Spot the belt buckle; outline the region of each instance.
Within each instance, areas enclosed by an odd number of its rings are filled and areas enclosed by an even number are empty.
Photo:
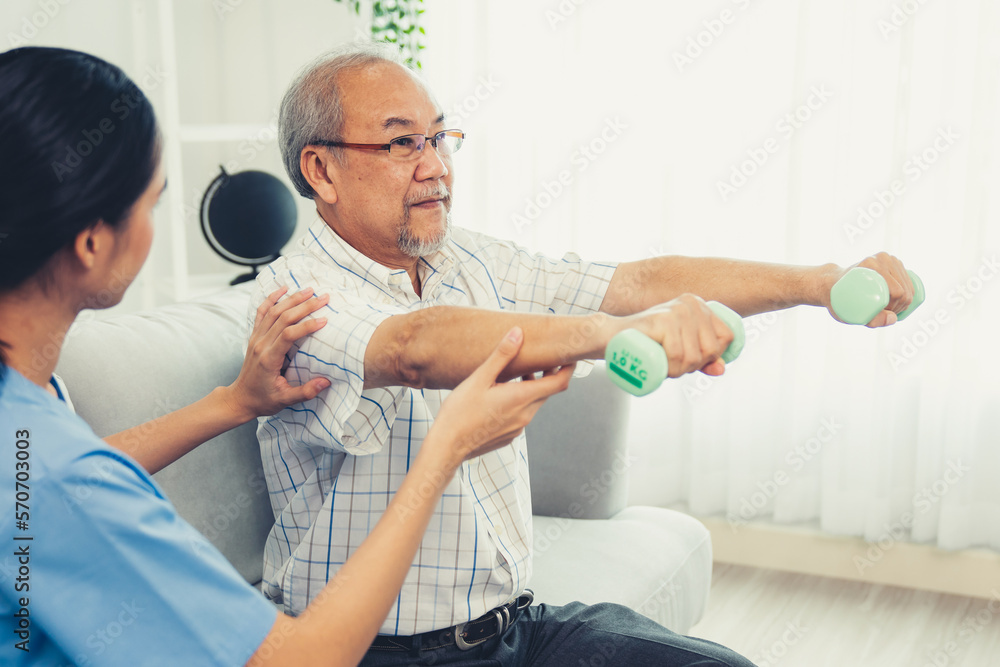
[[[531,605],[534,599],[533,592],[531,589],[524,589],[522,594],[515,602],[517,610],[521,610]],[[526,598],[525,602],[521,605],[521,600]]]
[[[470,644],[464,639],[463,635],[465,628],[468,623],[465,623],[454,626],[455,638],[456,646],[463,651],[467,651],[484,642],[491,637],[488,637]],[[495,634],[500,634],[504,628],[504,622],[503,617],[499,611],[495,609],[492,612],[497,622],[497,630]]]

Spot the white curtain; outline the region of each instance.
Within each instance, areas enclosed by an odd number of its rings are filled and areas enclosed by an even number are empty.
[[[555,255],[571,249],[591,259],[632,260],[659,254],[710,255],[801,264],[851,264],[881,249],[894,253],[923,277],[927,302],[905,322],[884,331],[836,324],[824,310],[803,308],[747,319],[748,348],[721,379],[690,375],[634,402],[631,444],[638,461],[631,470],[633,504],[685,505],[696,515],[726,514],[737,531],[744,521],[813,522],[827,532],[883,540],[911,539],[953,549],[979,545],[1000,549],[1000,394],[995,377],[1000,304],[1000,4],[992,0],[917,1],[722,0],[712,3],[642,0],[628,2],[427,0],[424,69],[441,102],[470,137],[457,159],[455,222]]]

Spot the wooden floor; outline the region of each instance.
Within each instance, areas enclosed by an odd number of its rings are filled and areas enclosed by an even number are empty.
[[[747,656],[760,667],[992,667],[1000,667],[1000,600],[975,599],[885,586],[716,564],[708,608],[704,619],[692,629],[691,634],[721,643]]]

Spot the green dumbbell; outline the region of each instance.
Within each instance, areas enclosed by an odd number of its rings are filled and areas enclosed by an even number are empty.
[[[890,298],[886,281],[877,271],[863,267],[857,267],[847,272],[831,289],[831,305],[838,318],[849,324],[863,325],[869,322],[888,305]],[[897,315],[898,320],[903,320],[922,304],[925,298],[925,290],[921,279],[912,271],[908,271],[914,288],[914,297],[907,309]]]
[[[606,347],[605,354],[608,375],[614,384],[628,392],[638,396],[646,395],[658,388],[668,374],[668,361],[663,346],[636,329],[627,329],[613,336]],[[726,364],[730,363],[738,357],[745,344],[745,332],[742,318],[734,311],[720,303],[714,301],[706,303],[734,334],[734,338],[721,357]]]

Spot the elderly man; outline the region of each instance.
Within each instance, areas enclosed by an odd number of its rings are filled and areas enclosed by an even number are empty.
[[[455,172],[452,157],[465,136],[449,125],[426,85],[391,55],[371,47],[351,47],[318,59],[291,84],[280,109],[280,140],[286,169],[300,194],[315,201],[318,215],[298,250],[261,271],[252,306],[280,286],[313,285],[318,293],[329,292],[328,325],[293,349],[289,370],[294,377],[328,376],[333,386],[317,398],[261,421],[258,434],[276,521],[265,550],[264,592],[293,614],[301,612],[360,544],[387,506],[449,391],[482,362],[503,333],[517,324],[524,332],[524,346],[504,375],[511,378],[601,356],[610,337],[624,328],[637,328],[664,345],[672,378],[696,370],[717,376],[725,371],[720,356],[733,336],[701,299],[721,300],[744,316],[803,304],[829,307],[829,288],[846,270],[836,266],[794,267],[716,259],[665,257],[623,264],[585,262],[571,253],[556,261],[530,254],[515,244],[449,226]],[[531,506],[524,435],[508,446],[464,464],[444,495],[397,600],[362,664],[584,664],[613,650],[615,665],[751,665],[747,660],[716,644],[677,635],[619,605],[530,606]],[[912,299],[912,286],[899,260],[880,254],[861,263],[881,272],[890,284],[892,301],[870,326],[890,325]]]

